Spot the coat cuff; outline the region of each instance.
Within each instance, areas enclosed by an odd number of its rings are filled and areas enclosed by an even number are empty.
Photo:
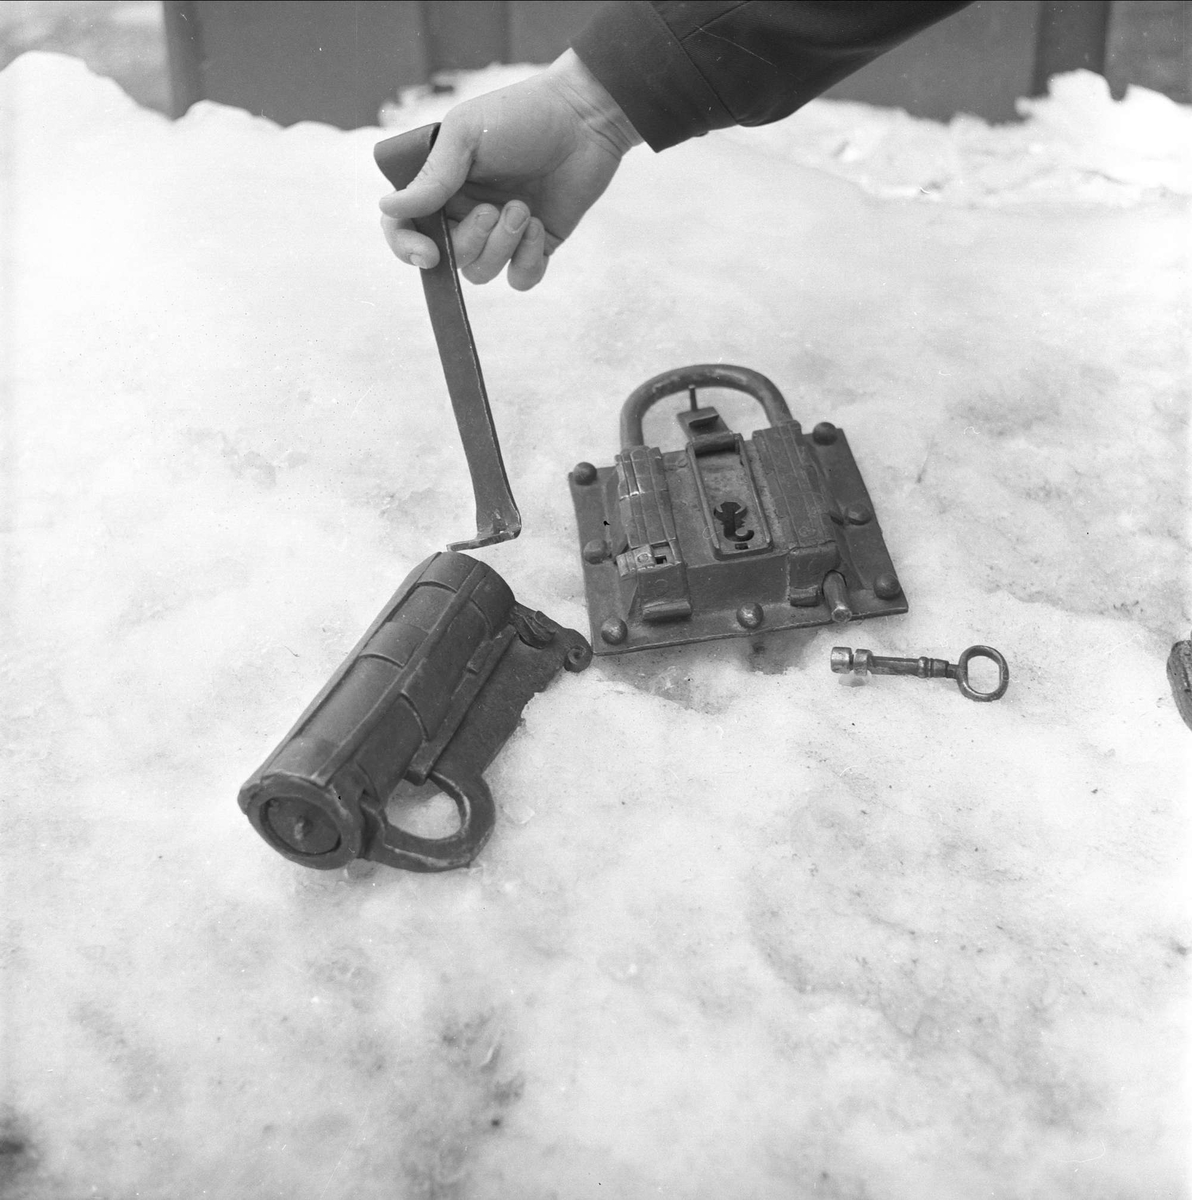
[[[737,123],[651,4],[622,0],[603,6],[571,45],[573,50],[603,87],[610,93],[643,140],[657,152],[716,128],[727,128]]]

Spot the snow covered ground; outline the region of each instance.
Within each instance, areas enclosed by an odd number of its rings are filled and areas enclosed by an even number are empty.
[[[1192,625],[1188,564],[1189,112],[1149,92],[1114,106],[1091,76],[1072,76],[1019,127],[941,126],[854,105],[819,103],[779,127],[714,135],[656,157],[637,150],[535,292],[471,289],[469,303],[525,534],[484,553],[524,601],[586,629],[566,473],[576,460],[612,461],[620,400],[649,374],[693,361],[739,361],[774,378],[802,421],[843,425],[871,490],[912,611],[884,622],[599,662],[537,698],[489,776],[500,810],[496,834],[473,869],[430,878],[365,866],[325,875],[289,864],[258,839],[235,805],[236,792],[415,562],[471,529],[471,499],[416,276],[390,259],[377,229],[374,131],[276,126],[208,103],[173,125],[63,56],[25,55],[0,74],[4,379],[2,398],[3,1028],[0,1195],[16,1198],[510,1198],[1161,1200],[1188,1195],[1188,807],[1191,743],[1163,677],[1167,648]],[[827,669],[833,643],[949,658],[976,641],[1001,648],[1013,673],[1004,701],[973,705],[946,682],[885,679],[850,688]],[[393,127],[431,120],[449,101],[436,96],[390,112]],[[465,93],[506,81],[507,68],[462,79]]]

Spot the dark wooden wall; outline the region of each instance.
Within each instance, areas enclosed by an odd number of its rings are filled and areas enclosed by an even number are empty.
[[[437,72],[485,67],[493,63],[546,63],[562,52],[599,4],[599,0],[534,1],[527,0],[233,0],[165,0],[164,9],[176,116],[202,97],[241,107],[284,124],[317,119],[346,129],[375,124],[381,103],[398,98],[399,89],[431,81]]]
[[[599,5],[596,0],[198,0],[169,0],[164,4],[175,116],[203,97],[240,107],[284,124],[313,119],[346,128],[375,124],[381,103],[396,98],[401,88],[432,81],[437,72],[484,67],[494,62],[546,63],[559,54]],[[980,0],[969,8],[931,28],[836,86],[827,95],[908,109],[914,115],[946,119],[963,110],[997,122],[1014,119],[1016,98],[1043,90],[1049,74],[1082,66],[1103,72],[1111,7],[1109,0]]]

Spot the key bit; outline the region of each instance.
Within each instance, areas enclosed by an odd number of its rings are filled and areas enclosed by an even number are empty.
[[[975,645],[962,652],[956,664],[941,659],[924,656],[916,658],[902,658],[878,656],[865,649],[854,650],[848,647],[833,647],[830,658],[831,671],[840,674],[854,673],[863,677],[870,674],[883,675],[909,675],[921,678],[954,678],[961,693],[971,700],[988,702],[1001,698],[1008,688],[1009,678],[1008,664],[1000,652],[988,646]],[[972,658],[987,658],[998,667],[998,681],[995,689],[987,693],[973,688],[969,679],[968,666]]]

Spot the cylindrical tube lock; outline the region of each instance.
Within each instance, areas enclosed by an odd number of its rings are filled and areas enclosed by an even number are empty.
[[[492,830],[495,808],[481,773],[516,727],[523,705],[561,668],[583,670],[592,651],[581,636],[518,604],[503,578],[487,565],[460,553],[433,554],[412,572],[283,741],[240,790],[239,804],[261,836],[285,857],[311,867],[331,870],[359,857],[421,871],[443,870],[470,863]],[[446,838],[424,838],[401,829],[386,819],[385,804],[401,780],[437,785],[455,801],[461,828]]]

